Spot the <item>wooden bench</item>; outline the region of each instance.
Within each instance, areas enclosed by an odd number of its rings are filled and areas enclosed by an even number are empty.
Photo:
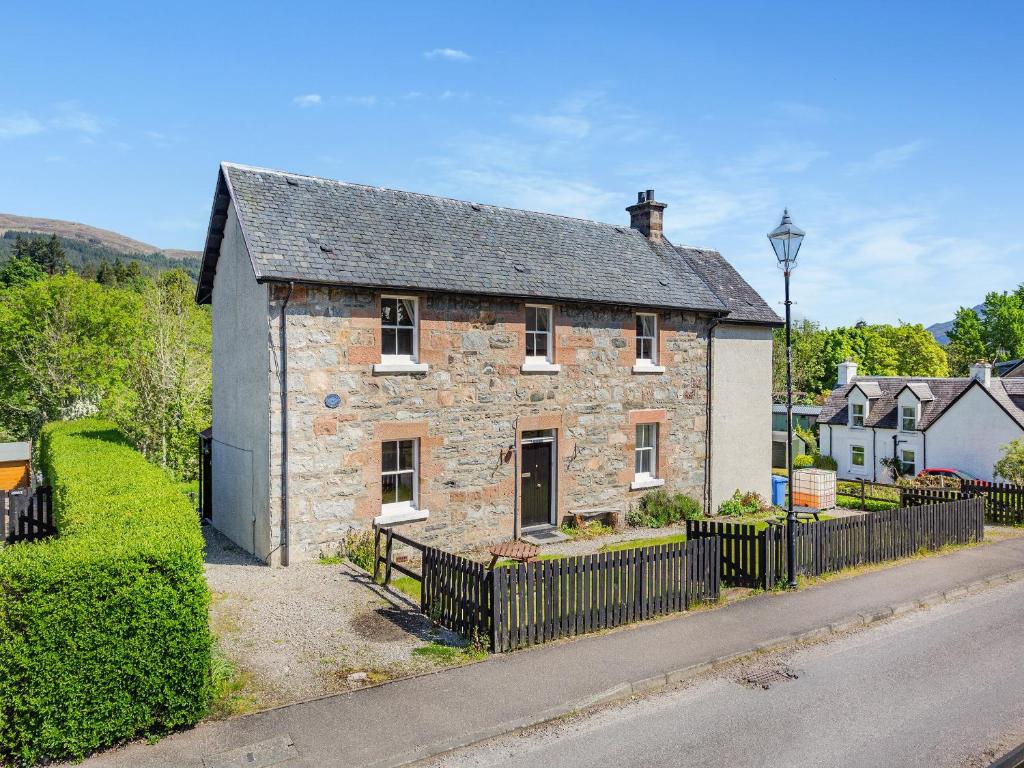
[[[525,563],[532,562],[538,559],[540,547],[520,540],[515,540],[494,546],[489,549],[492,559],[488,569],[493,569],[498,562],[502,558]]]
[[[577,528],[583,528],[587,522],[594,521],[600,521],[609,526],[617,529],[619,526],[619,511],[613,508],[593,508],[589,509],[574,510],[571,514],[574,523]]]

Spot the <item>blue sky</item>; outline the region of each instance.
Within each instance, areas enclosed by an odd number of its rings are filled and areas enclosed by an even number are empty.
[[[17,3],[7,7],[0,68],[0,212],[76,220],[115,230],[162,247],[201,249],[218,161],[225,160],[625,224],[637,190],[653,187],[668,206],[665,230],[675,243],[718,247],[773,306],[781,299],[781,280],[764,234],[775,225],[785,204],[808,235],[794,279],[796,311],[831,326],[855,321],[932,323],[1024,280],[1024,162],[1021,150],[1024,8],[1020,3],[587,3],[377,3],[223,3]]]

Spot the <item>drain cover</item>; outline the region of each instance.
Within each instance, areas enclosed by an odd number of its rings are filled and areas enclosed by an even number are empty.
[[[783,665],[767,666],[745,670],[738,678],[738,682],[749,687],[769,690],[773,684],[786,682],[800,678],[799,674]]]

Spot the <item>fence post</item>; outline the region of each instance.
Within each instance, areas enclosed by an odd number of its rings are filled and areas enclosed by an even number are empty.
[[[862,477],[860,480],[860,488],[861,508],[862,512],[866,510],[865,480]]]
[[[387,586],[390,584],[392,568],[393,536],[393,529],[388,526],[386,537],[385,573],[384,580],[384,585]]]
[[[375,583],[377,580],[379,575],[380,557],[380,544],[381,528],[375,524],[374,527],[374,557],[373,580]]]

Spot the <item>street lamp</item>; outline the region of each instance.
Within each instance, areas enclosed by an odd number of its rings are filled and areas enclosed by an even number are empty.
[[[793,434],[793,416],[791,324],[790,275],[795,266],[805,232],[792,223],[787,207],[784,212],[780,225],[767,235],[775,253],[779,268],[783,270],[785,287],[786,362],[787,400],[787,442],[786,446],[788,479],[787,510],[787,537],[788,587],[793,588],[797,586],[795,545],[796,537],[796,517],[793,506],[793,458],[792,454]]]

